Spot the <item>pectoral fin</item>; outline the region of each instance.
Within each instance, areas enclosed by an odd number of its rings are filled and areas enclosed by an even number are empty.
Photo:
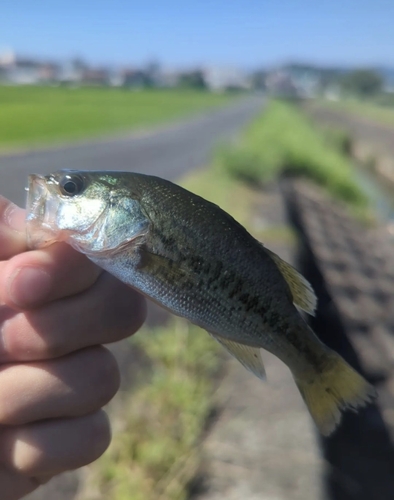
[[[310,284],[299,272],[273,252],[264,247],[264,249],[276,264],[279,270],[289,286],[292,296],[294,305],[313,316],[317,306],[317,298]]]
[[[238,343],[213,334],[211,334],[216,340],[226,348],[228,352],[240,362],[246,369],[250,371],[260,379],[265,380],[266,378],[266,374],[263,363],[261,355],[261,349],[257,347],[253,347]]]

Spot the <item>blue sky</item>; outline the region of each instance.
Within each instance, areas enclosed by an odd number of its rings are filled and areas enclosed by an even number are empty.
[[[319,63],[323,65],[394,65],[394,0],[270,0],[218,0],[214,1],[200,0],[187,1],[171,0],[91,0],[46,1],[40,0],[0,0],[0,48],[12,47],[18,54],[58,59],[80,56],[95,64],[110,63],[127,65],[142,64],[154,58],[169,66],[191,66],[204,63],[212,64],[237,65],[249,68],[269,65],[291,60]]]

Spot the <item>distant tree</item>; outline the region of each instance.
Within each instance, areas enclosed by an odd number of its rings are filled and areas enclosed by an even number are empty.
[[[71,59],[71,66],[72,66],[74,70],[85,70],[89,67],[85,60],[80,57],[73,57],[75,58]]]
[[[366,97],[372,96],[382,91],[383,85],[383,78],[376,71],[365,69],[361,69],[352,71],[342,77],[341,87],[347,92]]]
[[[180,87],[198,89],[206,89],[207,87],[204,76],[203,72],[199,70],[188,72],[180,75],[178,80],[178,84]]]
[[[343,70],[332,68],[324,68],[319,71],[320,79],[320,86],[323,90],[334,87],[341,86],[344,74]]]
[[[265,90],[266,86],[266,82],[265,81],[267,77],[267,72],[263,70],[258,70],[253,73],[251,77],[252,83],[252,87],[255,89],[261,90]]]

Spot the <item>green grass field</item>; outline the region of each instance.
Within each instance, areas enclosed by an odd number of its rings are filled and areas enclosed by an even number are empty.
[[[30,146],[74,140],[143,127],[178,118],[208,108],[223,105],[231,100],[229,95],[195,91],[165,90],[152,90],[132,91],[124,89],[90,88],[12,87],[0,86],[0,149]]]

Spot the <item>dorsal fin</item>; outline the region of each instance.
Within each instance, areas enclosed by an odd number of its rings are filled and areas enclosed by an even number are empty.
[[[257,347],[252,347],[230,340],[224,338],[211,333],[214,338],[227,349],[228,352],[234,357],[247,369],[259,378],[263,380],[267,379],[261,355],[261,349]]]
[[[289,286],[292,296],[294,305],[311,315],[314,316],[317,305],[317,299],[312,287],[310,284],[296,269],[286,262],[273,252],[264,247],[264,249],[273,260]]]

